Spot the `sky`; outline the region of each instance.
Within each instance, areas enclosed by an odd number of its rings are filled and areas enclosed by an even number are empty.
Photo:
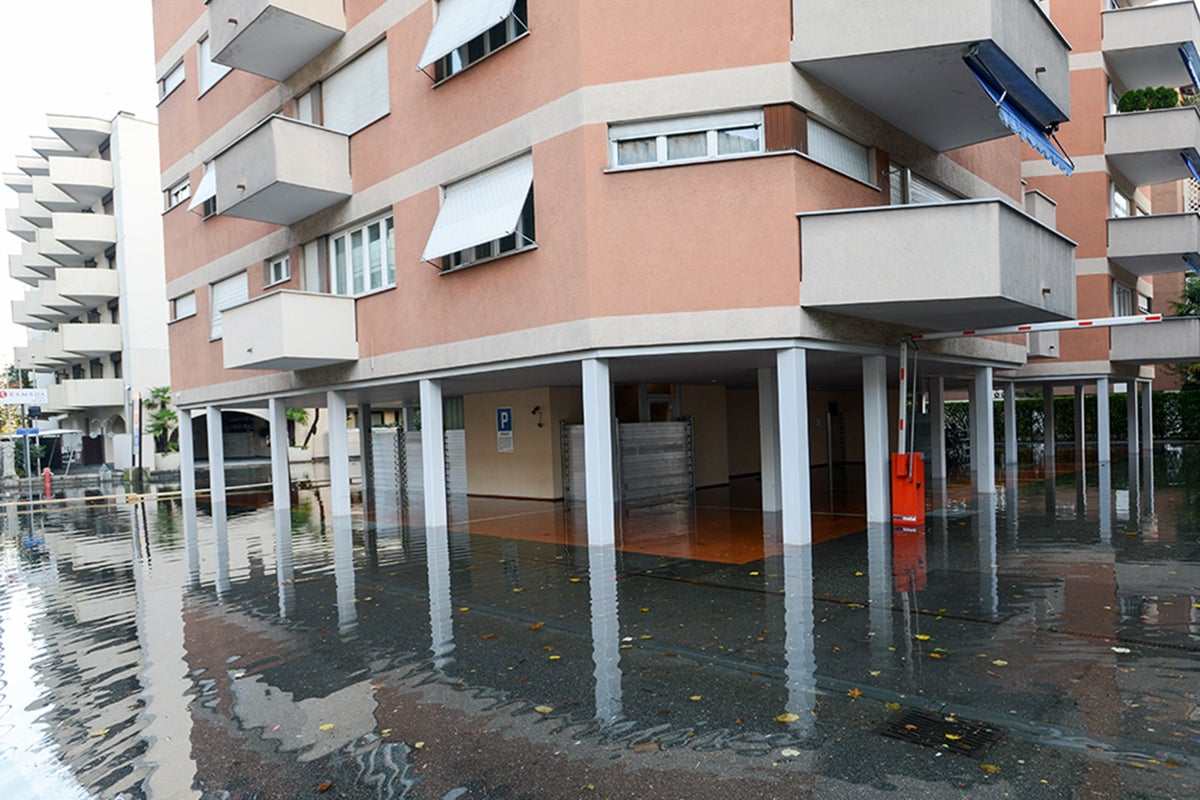
[[[93,116],[111,120],[120,111],[128,111],[143,119],[156,120],[156,89],[153,56],[151,0],[1,0],[0,11],[0,107],[0,172],[16,172],[15,156],[34,154],[29,145],[30,135],[50,135],[46,127],[47,113]],[[12,362],[13,347],[26,344],[26,330],[11,323],[11,300],[22,298],[26,285],[8,277],[8,254],[20,253],[20,240],[0,228],[0,369]],[[16,194],[0,183],[0,209],[17,206]]]

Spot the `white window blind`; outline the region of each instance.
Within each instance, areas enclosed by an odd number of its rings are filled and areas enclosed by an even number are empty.
[[[321,107],[324,127],[347,134],[352,134],[389,113],[388,65],[387,60],[386,41],[382,41],[326,79],[322,84]]]
[[[485,32],[512,14],[515,0],[440,0],[437,4],[437,18],[418,65],[418,69],[424,69],[457,48]]]
[[[205,167],[200,181],[189,205],[189,211],[196,211],[203,214],[205,203],[209,200],[215,198],[216,194],[215,162],[209,162]]]
[[[870,153],[868,148],[822,124],[810,119],[808,123],[808,154],[814,159],[830,167],[867,183],[874,183],[871,179]]]
[[[909,202],[914,204],[950,202],[959,199],[957,196],[917,174],[909,171]]]
[[[305,244],[303,252],[304,260],[304,291],[317,292],[322,291],[320,277],[319,242],[315,240]]]
[[[230,67],[211,61],[211,47],[209,38],[205,37],[198,44],[199,86],[199,94],[202,95],[232,70]]]
[[[185,70],[183,62],[180,62],[158,81],[160,101],[182,84],[185,78]]]
[[[196,297],[194,291],[174,299],[174,312],[173,319],[181,319],[195,315],[196,311]]]
[[[446,187],[444,201],[422,257],[426,261],[510,235],[516,230],[533,182],[532,154],[527,154]]]
[[[223,333],[222,320],[222,311],[245,302],[248,298],[248,282],[247,275],[244,271],[235,275],[211,285],[211,315],[210,339],[216,339],[221,338]]]

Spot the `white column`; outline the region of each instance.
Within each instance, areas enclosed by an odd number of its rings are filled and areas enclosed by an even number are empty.
[[[777,373],[779,388],[779,418],[780,474],[782,517],[782,539],[784,544],[807,545],[812,543],[812,530],[810,452],[808,429],[807,359],[805,350],[794,347],[777,351]]]
[[[1086,451],[1085,398],[1084,385],[1074,385],[1074,420],[1075,460],[1078,465],[1084,464]]]
[[[339,391],[327,391],[326,400],[329,434],[329,443],[331,508],[334,519],[351,516],[351,509],[349,478],[349,456],[348,433],[346,421],[347,406],[344,393]]]
[[[335,514],[332,523],[333,534],[335,590],[338,615],[338,632],[343,635],[350,634],[357,626],[357,617],[355,575],[353,561],[353,546],[350,514],[342,515]]]
[[[370,403],[359,403],[357,410],[360,452],[361,500],[364,519],[372,519],[374,515],[375,488],[372,428],[372,409]]]
[[[420,384],[420,403],[422,434],[423,496],[426,528],[446,528],[448,523],[447,506],[447,489],[446,485],[444,415],[442,385],[440,380],[422,380]]]
[[[982,494],[995,494],[995,462],[993,384],[993,372],[991,367],[976,367],[973,381],[974,391],[970,417],[974,423],[975,433],[972,457],[978,485],[976,490]]]
[[[1052,384],[1044,384],[1042,393],[1043,399],[1043,424],[1045,455],[1045,461],[1050,462],[1054,460],[1056,441],[1054,406],[1054,388]]]
[[[762,511],[767,512],[779,512],[782,507],[781,490],[779,477],[780,465],[778,376],[775,368],[759,368],[758,374],[759,427],[762,495]]]
[[[946,442],[945,389],[944,378],[939,377],[930,379],[931,409],[930,427],[931,433],[932,463],[932,474],[927,477],[944,483],[947,475]]]
[[[885,356],[867,356],[862,359],[866,484],[866,517],[868,522],[891,522],[889,481],[888,418],[887,385],[887,364]]]
[[[787,691],[787,711],[800,717],[788,727],[806,731],[815,725],[816,693],[816,663],[814,633],[814,601],[812,551],[810,547],[797,547],[785,546],[783,553],[784,576],[785,668],[785,680]]]
[[[211,510],[214,533],[215,564],[216,574],[216,590],[219,598],[230,588],[229,565],[229,549],[227,527],[226,487],[224,469],[222,417],[220,409],[211,405],[206,411]]]
[[[584,419],[586,502],[588,543],[592,545],[612,545],[615,541],[614,507],[615,499],[615,482],[613,464],[613,413],[608,361],[603,359],[586,359],[581,363]]]
[[[1136,458],[1140,450],[1139,441],[1138,385],[1136,381],[1128,381],[1126,384],[1127,440],[1128,457],[1132,460]]]
[[[288,443],[285,402],[280,398],[270,398],[268,402],[268,418],[270,429],[270,452],[272,471],[273,505],[276,511],[290,509],[290,481],[288,459]]]
[[[1097,380],[1097,422],[1098,460],[1101,464],[1111,462],[1111,444],[1109,396],[1109,380],[1106,376]]]
[[[1141,400],[1141,452],[1148,454],[1153,453],[1153,384],[1150,380],[1141,384],[1142,395]]]
[[[1005,465],[1014,465],[1018,464],[1017,445],[1016,400],[1015,383],[1009,382],[1004,385],[1004,407],[1005,455]]]
[[[189,580],[193,584],[199,581],[199,570],[198,520],[196,500],[195,449],[191,412],[182,408],[178,412],[178,436],[180,451],[180,471],[186,556]]]
[[[590,547],[588,551],[590,608],[595,686],[595,719],[604,725],[618,722],[622,714],[622,676],[620,664],[621,637],[618,612],[618,590],[615,560],[615,550],[611,547]]]

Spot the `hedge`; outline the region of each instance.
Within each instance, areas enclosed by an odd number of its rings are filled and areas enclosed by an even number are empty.
[[[1153,392],[1154,439],[1159,440],[1200,441],[1200,390],[1186,390],[1177,392]],[[1018,397],[1016,403],[1017,438],[1021,441],[1039,441],[1043,440],[1043,402],[1041,397],[1024,398]],[[1074,438],[1074,422],[1075,400],[1074,396],[1058,396],[1054,400],[1055,440],[1061,442],[1072,442]],[[1126,402],[1124,394],[1112,394],[1110,398],[1110,423],[1111,437],[1114,441],[1123,440],[1127,437]],[[946,402],[947,425],[957,424],[965,429],[968,425],[969,405],[965,402]],[[1096,395],[1085,395],[1085,426],[1088,440],[1095,440],[1097,428]],[[998,399],[995,403],[995,436],[998,443],[1004,442],[1004,424],[1003,401]]]

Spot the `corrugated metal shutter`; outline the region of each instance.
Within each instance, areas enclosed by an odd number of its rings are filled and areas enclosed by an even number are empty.
[[[468,492],[465,438],[465,430],[447,430],[445,434],[445,455],[447,490],[449,495],[464,495]]]
[[[405,491],[410,500],[422,498],[423,482],[422,437],[421,431],[407,431],[404,435],[404,445]]]
[[[835,169],[867,183],[874,184],[872,179],[869,148],[864,146],[824,125],[810,119],[808,123],[808,154],[813,158]]]
[[[324,127],[347,134],[351,134],[389,113],[389,93],[386,39],[323,81],[321,102]]]
[[[402,503],[403,484],[400,463],[400,437],[403,433],[396,428],[378,428],[372,430],[372,461],[374,481],[376,514],[379,519],[393,518]]]
[[[586,473],[584,425],[564,425],[562,432],[562,452],[564,475],[563,485],[564,489],[564,500],[567,505],[586,502]]]
[[[211,285],[211,318],[210,337],[214,339],[221,338],[223,330],[221,311],[248,301],[248,281],[246,272],[242,272]]]
[[[691,498],[694,486],[694,473],[690,422],[634,423],[619,425],[621,497],[625,506],[644,505]]]

